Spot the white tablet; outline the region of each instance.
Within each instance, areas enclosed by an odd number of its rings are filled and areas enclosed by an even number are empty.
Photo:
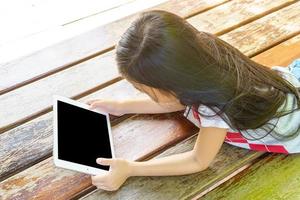
[[[90,110],[88,104],[83,103],[58,95],[54,95],[53,98],[53,153],[54,163],[56,166],[88,174],[95,175],[103,173],[108,171],[110,167],[97,164],[96,159],[100,157],[107,158],[115,158],[111,131],[111,127],[109,118],[109,114],[98,111]]]

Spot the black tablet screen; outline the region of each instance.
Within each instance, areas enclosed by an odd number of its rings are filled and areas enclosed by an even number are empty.
[[[97,157],[112,158],[112,155],[109,138],[109,134],[106,120],[106,116],[89,110],[85,109],[60,101],[58,101],[57,106],[58,114],[57,112],[58,140],[58,158],[64,160],[97,168],[105,170],[109,170],[109,166],[103,166],[96,163]]]

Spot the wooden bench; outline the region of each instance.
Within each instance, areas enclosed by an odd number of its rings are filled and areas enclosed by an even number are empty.
[[[196,174],[179,177],[130,177],[118,192],[109,192],[97,189],[91,183],[90,176],[83,174],[54,167],[51,155],[52,147],[52,114],[51,98],[52,94],[61,94],[83,102],[89,99],[103,97],[119,99],[136,98],[148,98],[119,77],[114,61],[114,46],[119,36],[137,15],[133,15],[106,25],[31,55],[1,66],[0,70],[5,68],[5,81],[1,82],[0,108],[2,116],[0,123],[0,143],[1,147],[0,158],[1,165],[0,174],[1,181],[0,192],[0,199],[54,199],[82,198],[87,199],[114,199],[118,197],[122,199],[159,199],[189,199],[193,197],[216,198],[227,196],[234,190],[243,192],[243,187],[249,187],[246,180],[250,180],[257,170],[260,175],[267,167],[256,170],[258,163],[268,163],[271,157],[277,159],[267,165],[271,169],[280,164],[277,160],[283,156],[251,151],[224,144],[221,150],[208,170]],[[273,0],[263,1],[215,1],[210,5],[206,1],[187,0],[183,1],[169,1],[156,7],[176,13],[185,18],[198,29],[214,33],[237,48],[256,61],[268,66],[279,65],[284,66],[299,56],[300,52],[299,40],[300,28],[298,12],[300,3],[296,1]],[[181,111],[158,115],[126,115],[122,117],[111,116],[117,158],[121,157],[131,160],[146,160],[192,149],[198,129],[183,117]],[[245,180],[240,182],[245,186],[237,187],[230,185],[231,179],[238,183],[244,177],[238,176],[244,169],[246,173]],[[297,155],[287,157],[296,157],[282,164],[282,172],[288,164],[297,162]],[[255,192],[260,192],[257,182],[255,187],[250,189]],[[79,49],[83,43],[87,44],[84,49]],[[78,53],[67,53],[71,49]],[[290,174],[296,173],[292,168]],[[268,191],[263,194],[268,195]]]

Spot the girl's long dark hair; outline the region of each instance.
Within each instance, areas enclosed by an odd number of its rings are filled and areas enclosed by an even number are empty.
[[[270,133],[278,139],[291,139],[298,135],[300,127],[295,132],[288,135],[282,135],[274,131],[276,124],[269,124],[269,120],[276,119],[300,109],[299,90],[283,78],[275,71],[261,64],[255,62],[234,47],[210,33],[198,30],[182,18],[170,12],[159,10],[145,11],[134,21],[121,37],[116,47],[116,59],[119,72],[128,80],[155,88],[163,92],[176,95],[182,105],[198,108],[200,104],[208,106],[227,123],[230,127],[239,131],[260,128],[267,132],[263,137]],[[295,95],[293,110],[278,112],[278,108],[285,102],[288,93]],[[204,116],[209,117],[203,113],[199,113]]]

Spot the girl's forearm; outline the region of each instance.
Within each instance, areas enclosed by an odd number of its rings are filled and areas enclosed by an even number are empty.
[[[205,170],[203,162],[202,164],[198,162],[193,154],[193,151],[189,151],[187,152],[186,152],[169,156],[153,159],[146,161],[137,162],[135,161],[128,161],[129,163],[129,175],[132,176],[164,176],[181,175],[195,173],[200,171]]]
[[[126,100],[121,102],[121,105],[124,110],[125,113],[146,113],[164,113],[173,112],[177,111],[182,110],[186,107],[185,106],[179,105],[167,106],[169,107],[162,106],[156,102],[150,99],[145,99],[147,98],[143,99],[138,99]]]

